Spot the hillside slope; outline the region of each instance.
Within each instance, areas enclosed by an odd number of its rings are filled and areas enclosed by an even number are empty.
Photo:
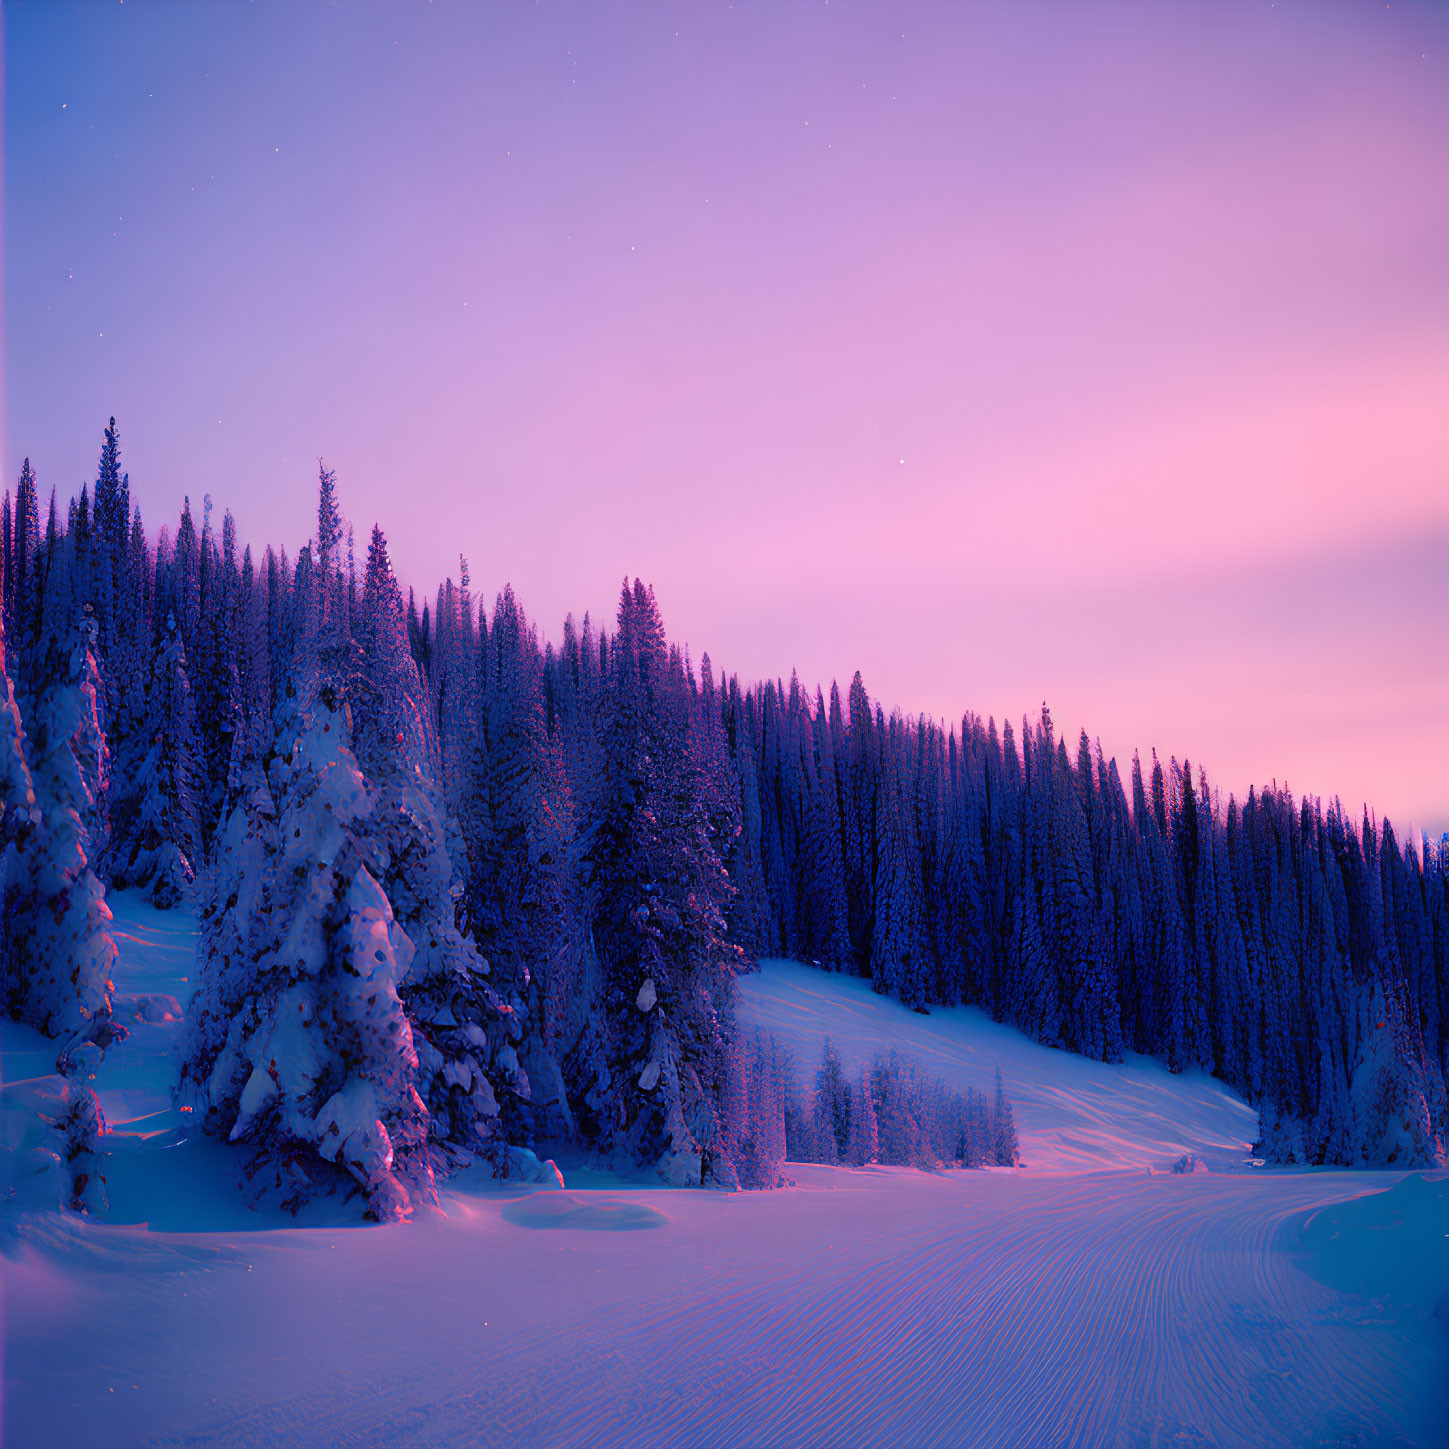
[[[1016,1114],[1023,1162],[1029,1169],[1061,1172],[1119,1168],[1166,1168],[1185,1152],[1196,1152],[1218,1171],[1243,1169],[1258,1126],[1256,1112],[1228,1087],[1196,1070],[1175,1075],[1151,1058],[1129,1054],[1122,1064],[1110,1065],[1042,1046],[971,1007],[935,1008],[926,1016],[872,991],[869,982],[781,960],[769,960],[740,981],[740,1019],[767,1031],[791,1051],[802,1082],[812,1082],[827,1035],[849,1069],[856,1070],[875,1053],[894,1049],[957,1088],[991,1091],[998,1065]]]

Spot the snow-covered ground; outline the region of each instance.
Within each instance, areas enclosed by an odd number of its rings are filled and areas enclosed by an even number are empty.
[[[463,1182],[445,1193],[446,1218],[383,1229],[329,1222],[287,1227],[242,1208],[227,1186],[225,1147],[184,1140],[165,1091],[174,1021],[145,1021],[107,1058],[99,1085],[111,1123],[130,1136],[109,1166],[110,1221],[11,1214],[4,1231],[6,1445],[756,1445],[1251,1446],[1443,1444],[1448,1337],[1434,1310],[1449,1279],[1449,1184],[1414,1174],[1255,1172],[1244,1165],[1253,1115],[1215,1082],[1170,1076],[1148,1061],[1107,1068],[1038,1047],[966,1010],[916,1016],[848,981],[775,962],[743,985],[745,1016],[773,1028],[812,1072],[825,1032],[852,1063],[891,1043],[958,1084],[988,1086],[999,1061],[1020,1120],[1027,1171],[952,1172],[794,1167],[795,1189],[750,1195],[642,1189],[572,1173],[565,1193],[496,1192]],[[131,997],[186,996],[191,924],[120,899],[118,990]],[[8,1027],[0,1041],[5,1079],[50,1069],[38,1038]],[[1146,1172],[1192,1149],[1222,1170],[1185,1176]]]
[[[973,1008],[936,1009],[926,1016],[873,992],[868,982],[785,961],[769,961],[741,982],[740,1018],[762,1028],[791,1050],[801,1080],[813,1081],[827,1035],[852,1075],[875,1053],[895,1049],[955,1087],[991,1092],[998,1066],[1016,1117],[1023,1161],[1029,1169],[1070,1172],[1109,1168],[1167,1168],[1186,1152],[1195,1152],[1216,1169],[1242,1170],[1258,1127],[1256,1113],[1224,1084],[1197,1071],[1175,1076],[1151,1058],[1134,1055],[1112,1066],[1042,1046]]]

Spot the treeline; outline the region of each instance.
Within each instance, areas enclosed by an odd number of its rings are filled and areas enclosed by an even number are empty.
[[[856,677],[846,697],[716,678],[668,642],[651,590],[626,584],[612,633],[573,619],[545,646],[507,588],[487,610],[473,597],[466,565],[423,604],[399,591],[380,528],[358,549],[323,469],[316,536],[296,554],[240,547],[230,514],[214,525],[210,504],[151,539],[132,505],[112,422],[93,489],[45,510],[29,463],[0,514],[1,615],[9,651],[1,734],[5,1008],[56,1036],[109,1040],[106,884],[199,904],[203,941],[179,1091],[209,1130],[240,1143],[257,1184],[297,1200],[340,1181],[359,1184],[379,1217],[431,1198],[433,1173],[484,1155],[501,1172],[529,1172],[532,1151],[563,1146],[679,1182],[766,1185],[777,1180],[791,1113],[781,1057],[734,1026],[733,980],[754,956],[785,954],[861,975],[912,1005],[976,1002],[1043,1041],[1110,1060],[1129,1048],[1218,1073],[1263,1107],[1266,1151],[1285,1160],[1437,1162],[1444,1122],[1446,863],[1399,845],[1390,828],[1272,790],[1223,806],[1187,765],[1132,767],[1130,790],[1084,737],[1072,758],[1046,716],[1017,732],[967,716],[958,730],[882,712]]]
[[[1274,787],[1223,802],[1189,763],[1132,760],[1128,783],[1084,733],[1071,753],[1046,712],[1017,731],[967,714],[956,731],[872,706],[858,674],[843,705],[837,689],[810,701],[796,682],[725,691],[726,726],[743,792],[745,833],[737,852],[737,932],[750,949],[868,975],[876,987],[912,1005],[975,1003],[1044,1043],[1114,1062],[1128,1049],[1219,1075],[1261,1108],[1264,1152],[1275,1161],[1418,1166],[1442,1161],[1446,1136],[1445,1072],[1449,1067],[1449,840],[1421,853],[1384,823]]]
[[[790,1070],[772,1042],[747,1039],[733,1021],[734,979],[749,961],[726,921],[737,897],[725,864],[741,837],[741,794],[708,661],[697,675],[667,640],[651,592],[638,582],[624,590],[614,633],[566,629],[564,652],[548,653],[507,589],[488,613],[473,603],[466,571],[421,618],[399,590],[380,528],[360,558],[329,471],[320,472],[317,534],[296,555],[239,547],[230,514],[214,526],[210,504],[150,540],[130,497],[112,421],[94,488],[44,510],[29,462],[0,514],[3,711],[0,715],[4,931],[0,946],[6,1012],[59,1039],[64,1096],[91,1127],[73,1146],[75,1201],[95,1200],[89,1077],[99,1053],[124,1030],[112,1013],[106,886],[134,888],[162,909],[189,900],[200,914],[199,961],[183,1034],[178,1100],[209,1132],[236,1143],[255,1188],[293,1205],[340,1185],[362,1190],[374,1217],[397,1218],[435,1197],[435,1176],[482,1157],[504,1176],[539,1172],[535,1151],[565,1148],[678,1183],[775,1186],[785,1152]]]
[[[432,669],[419,670],[381,530],[358,561],[327,471],[320,479],[317,535],[296,556],[238,549],[230,516],[215,530],[208,507],[150,542],[130,500],[112,424],[94,490],[44,514],[29,464],[1,517],[5,634],[4,993],[8,1012],[63,1040],[64,1060],[82,1038],[102,1049],[115,1033],[108,975],[114,954],[101,882],[138,889],[160,906],[197,900],[202,942],[182,1054],[179,1100],[213,1133],[239,1144],[255,1185],[290,1202],[354,1182],[378,1218],[398,1217],[434,1197],[434,1173],[483,1156],[501,1173],[530,1172],[533,1147],[569,1143],[613,1164],[648,1167],[668,1181],[734,1185],[776,1175],[784,1141],[780,1106],[774,1166],[760,1112],[779,1095],[749,1090],[753,1067],[733,1025],[732,988],[743,952],[727,939],[723,911],[731,890],[716,845],[738,816],[717,704],[667,644],[652,598],[641,584],[625,595],[616,634],[599,640],[561,704],[572,713],[567,741],[545,721],[542,659],[533,631],[506,592],[485,631],[464,586],[434,633]]]

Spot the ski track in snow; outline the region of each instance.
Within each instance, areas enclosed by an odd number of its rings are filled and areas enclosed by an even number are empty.
[[[6,1444],[14,1449],[90,1444],[176,1446],[703,1445],[1176,1446],[1436,1445],[1443,1442],[1446,1335],[1424,1311],[1373,1288],[1348,1293],[1302,1271],[1325,1231],[1380,1232],[1388,1220],[1369,1197],[1305,1233],[1305,1214],[1398,1184],[1397,1173],[1148,1174],[1139,1164],[1189,1149],[1242,1159],[1244,1107],[1214,1082],[1174,1078],[1141,1058],[1114,1069],[1039,1047],[971,1012],[916,1016],[840,978],[776,965],[744,984],[743,1015],[770,1023],[811,1070],[826,1029],[849,1063],[864,1060],[885,1040],[962,1085],[988,1086],[999,1060],[1023,1128],[1024,1156],[1051,1171],[943,1172],[793,1166],[794,1190],[743,1195],[642,1189],[572,1190],[581,1223],[609,1224],[623,1207],[663,1217],[645,1232],[519,1226],[556,1217],[525,1193],[445,1193],[448,1218],[395,1228],[258,1227],[215,1186],[219,1155],[159,1174],[141,1167],[209,1144],[148,1150],[136,1140],[112,1223],[83,1223],[48,1215],[16,1221],[5,1253]],[[173,1025],[156,1023],[119,1048],[101,1085],[115,1125],[142,1134],[175,1124],[157,1094]],[[188,923],[119,900],[120,990],[167,991],[190,969]],[[1114,1085],[1123,1092],[1122,1113],[1108,1115]]]

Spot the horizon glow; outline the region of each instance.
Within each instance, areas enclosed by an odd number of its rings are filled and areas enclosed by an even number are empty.
[[[1223,796],[1274,780],[1438,835],[1449,818],[1449,10],[1296,4],[1178,7],[496,5],[39,5],[6,4],[6,487],[26,456],[63,499],[93,475],[105,419],[116,416],[133,495],[152,535],[208,492],[250,545],[297,548],[313,531],[317,456],[326,457],[360,541],[380,521],[401,579],[427,598],[466,554],[483,600],[509,582],[548,638],[569,611],[611,624],[623,575],[653,583],[671,636],[747,681],[798,673],[809,689],[861,670],[873,700],[941,718],[1036,716],[1044,699],[1070,741],[1083,725],[1125,769],[1134,748],[1201,764]]]

